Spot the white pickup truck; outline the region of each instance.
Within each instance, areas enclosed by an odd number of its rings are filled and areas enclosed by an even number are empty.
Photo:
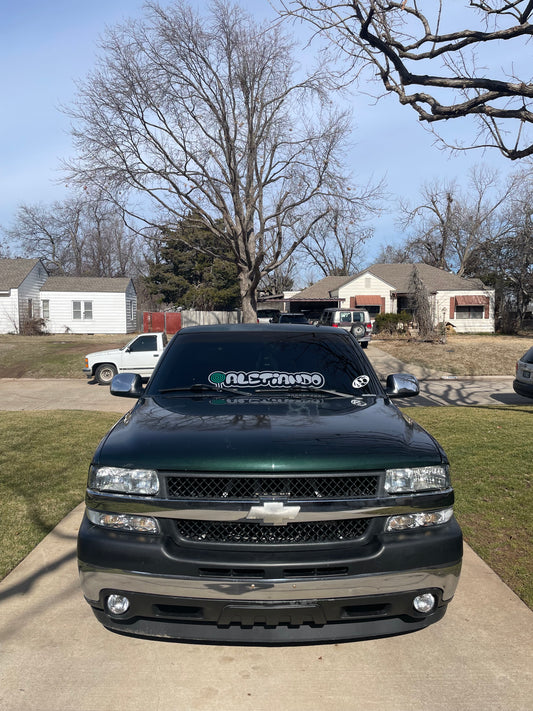
[[[136,373],[145,378],[149,378],[156,364],[168,341],[166,333],[162,332],[140,334],[122,348],[106,350],[87,354],[83,371],[89,378],[93,377],[99,384],[108,385],[116,373],[127,372]]]

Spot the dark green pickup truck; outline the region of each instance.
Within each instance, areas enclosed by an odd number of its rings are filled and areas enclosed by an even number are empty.
[[[109,629],[138,636],[251,644],[281,644],[364,638],[415,631],[441,619],[458,583],[462,554],[462,534],[453,514],[453,494],[446,455],[432,436],[401,412],[391,400],[419,393],[415,378],[404,374],[390,375],[384,389],[354,336],[342,330],[316,325],[255,325],[190,327],[179,332],[167,347],[145,389],[139,375],[117,374],[111,385],[112,394],[137,398],[135,405],[102,440],[90,465],[85,514],[78,536],[78,557],[82,589],[97,618]]]

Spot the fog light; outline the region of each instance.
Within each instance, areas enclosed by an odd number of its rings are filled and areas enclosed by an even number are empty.
[[[433,610],[436,604],[436,599],[434,595],[430,593],[425,593],[414,598],[413,602],[413,606],[416,611],[420,613],[427,614]]]
[[[127,612],[129,608],[130,604],[128,598],[122,595],[114,594],[110,594],[107,599],[107,607],[110,613],[114,615],[121,615]]]

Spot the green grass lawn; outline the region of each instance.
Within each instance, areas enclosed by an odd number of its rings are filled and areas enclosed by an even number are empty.
[[[410,408],[406,412],[431,432],[445,448],[451,461],[453,482],[456,490],[456,513],[468,543],[529,606],[533,609],[533,578],[531,564],[533,558],[532,449],[531,438],[533,409],[525,407],[496,407],[446,407]],[[3,412],[0,421],[0,437],[4,445],[0,453],[0,579],[16,566],[56,524],[83,499],[88,465],[99,440],[117,419],[117,415],[92,412],[56,411],[52,412]]]
[[[456,494],[455,512],[462,527],[465,539],[471,546],[504,581],[533,609],[533,437],[533,409],[527,406],[495,407],[432,407],[411,409],[407,412],[436,437],[445,449],[451,462],[452,481]]]
[[[70,511],[83,500],[89,463],[97,444],[109,428],[118,418],[118,414],[74,411],[49,411],[45,412],[2,412],[0,418],[0,440],[3,445],[0,450],[0,579],[4,576],[24,558],[47,533]]]

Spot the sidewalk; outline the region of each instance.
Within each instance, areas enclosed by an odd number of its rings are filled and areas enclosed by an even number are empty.
[[[5,711],[134,711],[183,709],[187,711],[345,711],[429,711],[530,711],[533,707],[533,614],[468,547],[458,591],[443,620],[424,630],[403,636],[351,643],[294,647],[240,647],[171,643],[130,638],[106,631],[94,618],[78,586],[74,540],[84,507],[78,506],[0,585],[0,710]]]

